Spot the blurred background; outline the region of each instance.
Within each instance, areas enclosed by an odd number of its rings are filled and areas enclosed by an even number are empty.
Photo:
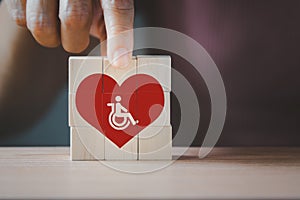
[[[176,30],[186,34],[199,42],[209,53],[217,65],[223,78],[227,94],[228,102],[227,118],[223,132],[218,142],[218,146],[300,146],[300,130],[299,126],[300,112],[300,54],[299,50],[300,40],[300,0],[275,0],[271,1],[263,0],[168,0],[161,1],[157,0],[144,0],[135,2],[136,10],[135,27],[144,27],[151,26],[168,28]],[[65,76],[65,82],[49,105],[46,111],[31,125],[7,137],[0,137],[0,146],[13,146],[17,145],[24,146],[62,146],[69,145],[69,132],[67,116],[68,111],[67,88],[67,76]],[[190,81],[197,93],[201,112],[201,119],[198,134],[194,141],[193,145],[197,146],[201,144],[208,126],[210,117],[210,101],[207,89],[200,75],[182,58],[172,54],[173,67],[179,71]],[[173,95],[172,102],[172,123],[175,132],[178,127],[179,106]],[[160,54],[169,53],[150,49],[147,53]],[[2,112],[3,118],[11,114]],[[0,126],[4,126],[4,120],[0,120]],[[10,126],[19,126],[17,122]],[[8,130],[4,128],[0,133]],[[6,40],[3,36],[0,40]]]

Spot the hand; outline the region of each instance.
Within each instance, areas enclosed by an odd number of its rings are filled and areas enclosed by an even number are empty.
[[[133,28],[134,8],[133,0],[6,0],[7,5],[9,12],[15,23],[28,28],[37,42],[46,47],[56,47],[61,44],[66,51],[73,53],[78,53],[86,49],[89,44],[89,34],[97,37],[102,41],[107,39],[107,54],[109,59],[115,66],[120,67],[127,66],[130,58],[133,46],[133,33],[130,31],[123,35],[121,40],[115,41],[113,37],[123,32]]]

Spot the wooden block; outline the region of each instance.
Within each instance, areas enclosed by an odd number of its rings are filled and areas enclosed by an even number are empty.
[[[91,127],[91,125],[85,120],[82,117],[79,113],[76,107],[75,102],[75,94],[69,94],[68,97],[68,102],[69,100],[68,107],[68,123],[70,127]],[[96,119],[96,115],[94,118]]]
[[[95,74],[99,74],[103,72],[103,61],[102,57],[81,57],[77,56],[79,57],[70,57],[69,60],[69,93],[75,93],[79,85],[82,81],[83,80],[90,75]]]
[[[72,161],[73,160],[103,160],[104,158],[104,136],[95,129],[92,127],[72,127],[70,128],[71,134],[71,150],[70,152]]]
[[[138,160],[138,150],[145,151],[140,159],[151,160],[167,160],[171,158],[168,152],[173,145],[166,143],[172,141],[172,136],[170,122],[170,101],[171,81],[171,60],[169,56],[139,56],[139,60],[133,58],[130,64],[127,68],[116,68],[110,64],[106,58],[98,57],[70,57],[69,62],[69,126],[71,126],[71,147],[71,156],[72,160],[94,160],[92,154],[96,155],[97,159],[114,160]],[[126,80],[139,73],[142,74],[147,74],[155,78],[163,86],[164,94],[164,107],[160,116],[151,124],[140,133],[142,134],[141,141],[142,147],[138,148],[138,143],[139,134],[130,140],[130,141],[120,148],[108,138],[103,135],[86,121],[82,117],[76,109],[75,100],[76,92],[79,85],[85,78],[93,74],[104,74],[109,76],[117,82],[120,87]],[[131,93],[138,87],[138,79],[131,82],[129,87],[131,91],[123,88],[115,94],[112,90],[107,87],[112,83],[105,86],[107,79],[103,79],[103,99],[107,93],[113,94],[115,100],[117,96],[122,97],[122,100],[127,100],[126,95],[137,95],[138,92]],[[125,103],[125,107],[131,112],[135,118],[137,111],[131,108]],[[153,131],[159,132],[159,134],[149,137]],[[156,92],[147,89],[147,91],[141,90],[142,92],[151,93]],[[96,154],[101,147],[101,154]],[[93,88],[90,93],[96,92]],[[108,120],[103,118],[101,122]],[[156,127],[164,127],[160,130]],[[93,134],[85,134],[90,131]],[[109,112],[104,112],[103,115],[105,115]],[[86,143],[87,150],[83,143]],[[84,89],[86,90],[88,94],[90,90]],[[96,119],[95,116],[90,118]],[[157,152],[152,150],[158,149]],[[121,102],[123,107],[124,102]],[[144,104],[141,101],[141,106]],[[113,101],[111,97],[109,100]],[[145,139],[143,135],[147,136]],[[105,130],[102,131],[106,134]]]
[[[111,134],[113,138],[118,139],[119,143],[121,141],[120,138],[124,138],[124,133],[126,137],[127,136],[126,132],[127,130],[129,135],[134,128],[135,130],[135,126],[129,121],[130,123],[129,127],[123,130],[117,130],[113,128],[110,124],[109,119],[109,114],[112,108],[108,107],[103,108],[104,112],[102,121],[105,127],[111,127],[108,129],[103,129],[107,137],[105,139],[105,160],[137,160],[137,136],[133,137],[130,141],[120,148],[114,143],[110,140],[108,134]],[[134,106],[136,101],[135,93],[133,94],[117,94],[110,95],[112,94],[104,94],[103,97],[104,106],[110,103],[116,103],[117,101],[116,97],[120,98],[120,102],[123,107],[126,108],[133,118],[133,120],[136,120],[136,110]]]
[[[136,59],[137,58],[133,57],[129,65],[125,68],[117,68],[113,66],[109,63],[108,59],[106,57],[103,61],[103,74],[107,75],[114,79],[118,84],[120,87],[125,80],[134,75],[137,73],[136,68]],[[111,93],[111,91],[107,90],[106,87],[106,82],[104,79],[103,85],[103,89],[104,93]],[[135,90],[136,86],[136,82],[134,82],[134,88],[131,89]]]
[[[162,85],[164,92],[170,92],[171,90],[171,57],[169,56],[154,56],[148,55],[150,56],[137,56],[137,74],[146,74],[151,76],[155,78]],[[141,85],[138,82],[137,85]]]
[[[171,125],[170,120],[171,116],[170,99],[170,93],[168,92],[164,92],[164,107],[160,116],[151,124],[149,125],[152,126],[169,126]]]
[[[120,148],[112,142],[109,139],[105,138],[105,160],[137,160],[138,156],[138,148],[137,150],[138,144],[138,136],[136,136],[126,144],[121,148]]]
[[[170,120],[171,116],[170,97],[170,93],[168,92],[164,92],[164,103],[162,111],[160,114],[149,126],[170,126],[171,124]],[[146,114],[139,111],[144,109],[143,108],[145,105],[145,103],[139,98],[141,93],[137,92],[137,106],[136,110],[137,114],[137,119],[141,118],[141,114],[142,115]],[[149,117],[150,118],[151,118],[158,108],[157,106],[159,106],[159,110],[162,106],[158,104],[154,104],[152,108],[149,109],[149,113],[147,113]],[[152,97],[154,93],[147,93],[147,97],[149,94],[149,98],[154,98]],[[144,125],[139,125],[142,126]]]
[[[151,126],[146,128],[140,132],[138,142],[139,140],[139,154],[138,159],[141,160],[171,160],[172,158],[172,127],[170,126],[158,127]]]
[[[69,123],[68,121],[70,127],[91,127],[92,125],[95,127],[99,126],[99,123],[97,117],[96,112],[92,111],[95,109],[89,105],[93,105],[91,104],[87,104],[90,102],[87,102],[87,103],[83,109],[88,110],[88,109],[91,110],[87,112],[88,114],[85,119],[81,116],[76,106],[75,101],[76,101],[75,96],[77,95],[73,94],[69,94],[69,102],[68,115],[69,115],[68,119]],[[94,100],[93,99],[93,94],[85,94],[87,95],[91,95],[90,99]]]

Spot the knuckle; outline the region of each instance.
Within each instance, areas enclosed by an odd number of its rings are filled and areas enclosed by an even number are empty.
[[[112,26],[111,24],[110,30],[112,34],[117,34],[122,32],[127,31],[131,29],[132,28],[126,25],[117,24],[113,24]]]
[[[26,16],[24,12],[20,10],[16,9],[12,9],[11,11],[10,9],[10,14],[13,20],[17,25],[24,26],[26,25]]]
[[[50,19],[42,14],[30,13],[27,18],[27,26],[30,31],[37,37],[42,37],[46,35],[54,34],[56,31],[56,24],[52,23]]]
[[[91,17],[89,11],[83,7],[81,8],[75,9],[73,8],[61,11],[59,15],[60,21],[68,28],[72,29],[76,29],[85,28],[89,26],[91,22]]]
[[[60,15],[60,20],[67,28],[74,29],[78,29],[87,27],[90,23],[90,18],[88,13],[80,12],[65,12],[61,14]]]
[[[125,10],[133,10],[134,8],[134,4],[133,0],[103,0],[102,2],[102,6],[104,9],[108,9]]]

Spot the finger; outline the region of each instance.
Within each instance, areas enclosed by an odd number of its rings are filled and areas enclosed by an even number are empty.
[[[57,18],[58,10],[58,4],[57,0],[27,0],[26,13],[27,26],[36,40],[38,42],[42,45],[48,47],[57,47],[60,43],[58,28],[58,16]]]
[[[102,0],[102,6],[107,34],[107,40],[108,38],[107,45],[108,57],[110,61],[114,66],[119,67],[124,67],[128,66],[131,57],[133,46],[133,34],[132,27],[133,29],[134,11],[134,7],[133,0],[118,0],[120,1],[114,0],[115,1],[109,0]]]
[[[101,55],[104,56],[108,55],[107,54],[106,47],[106,39],[107,39],[103,13],[102,10],[102,8],[99,1],[98,0],[94,0],[96,1],[93,1],[93,18],[92,25],[90,30],[90,34],[95,37],[99,39],[101,43],[100,44]]]
[[[105,27],[104,20],[98,24],[97,28],[96,28],[92,26],[91,30],[91,34],[96,37],[99,38],[100,42],[100,50],[101,56],[107,56],[107,37]],[[95,30],[93,32],[93,29],[97,29]]]
[[[95,0],[97,1],[93,1],[93,16],[92,25],[90,31],[90,33],[91,35],[100,39],[100,41],[106,40],[106,32],[105,27],[104,18],[101,5],[99,1]]]
[[[65,50],[69,52],[76,53],[81,52],[86,49],[89,44],[89,34],[92,21],[92,0],[60,0],[60,4],[59,15],[61,23],[61,32],[62,44]]]
[[[24,26],[25,28],[26,24],[26,0],[6,0],[7,7],[10,15],[17,25]]]

